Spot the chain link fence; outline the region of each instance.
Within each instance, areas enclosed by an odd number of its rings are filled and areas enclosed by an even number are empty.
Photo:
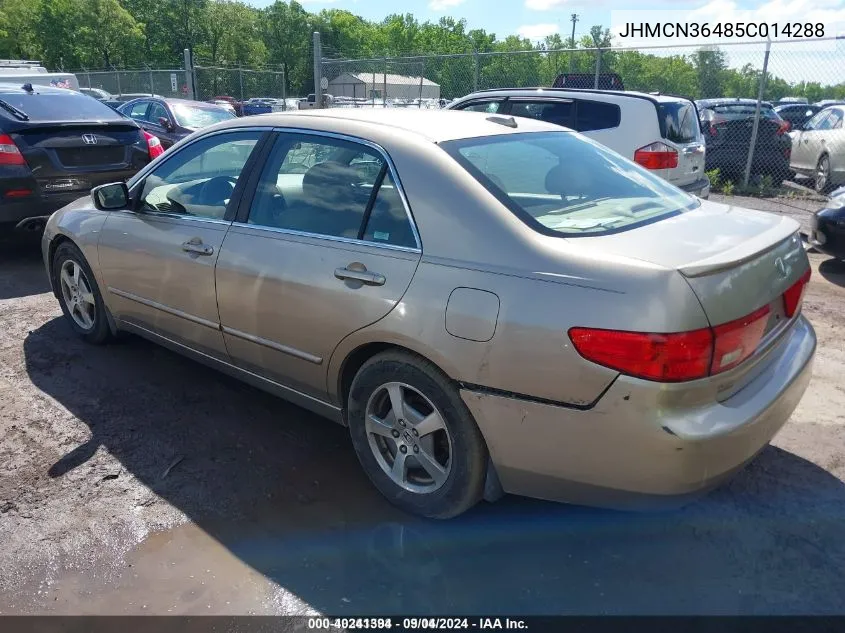
[[[287,98],[284,72],[270,69],[254,69],[237,67],[207,66],[194,65],[190,72],[186,73],[185,68],[157,69],[152,68],[95,70],[83,69],[72,71],[76,75],[81,89],[98,89],[115,96],[141,94],[177,98],[190,98],[203,101],[219,96],[229,96],[241,101],[263,97],[281,99]]]
[[[232,96],[242,101],[252,98],[262,97],[283,99],[287,97],[286,91],[285,74],[281,71],[226,67],[194,66],[194,81],[195,95],[198,100],[207,100],[220,95]]]
[[[832,39],[809,42],[757,42],[710,47],[682,46],[665,47],[519,51],[351,60],[323,59],[320,68],[330,107],[400,107],[439,108],[469,93],[486,89],[552,86],[564,79],[564,86],[605,89],[611,86],[614,75],[627,90],[683,96],[696,101],[698,120],[694,111],[676,124],[672,146],[688,145],[692,137],[705,146],[706,167],[715,190],[729,192],[754,186],[756,193],[777,189],[783,179],[793,179],[824,192],[845,178],[845,133],[841,111],[834,105],[820,114],[822,108],[837,100],[845,103],[845,39]],[[533,111],[538,118],[554,118],[557,108],[538,108]],[[587,95],[575,107],[590,107]],[[494,105],[498,112],[507,112],[508,105]]]

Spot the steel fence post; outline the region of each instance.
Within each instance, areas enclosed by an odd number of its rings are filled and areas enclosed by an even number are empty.
[[[383,106],[386,107],[387,93],[387,78],[388,58],[386,57],[384,58],[383,77],[383,95],[382,93]]]
[[[594,89],[598,90],[599,86],[599,80],[601,69],[601,63],[602,49],[597,47],[596,52],[596,64],[595,68]]]
[[[322,77],[321,38],[319,31],[313,32],[313,74],[315,101],[314,108],[322,108],[322,87],[321,89]]]
[[[761,102],[764,95],[767,78],[767,73],[771,47],[771,40],[768,40],[765,49],[762,73],[761,75],[753,122],[751,138],[743,180],[743,186],[747,187],[750,180],[753,163],[753,158],[755,151],[755,147],[758,134],[761,106]]]
[[[425,70],[425,58],[423,58],[421,62],[420,77],[420,87],[418,108],[421,109],[422,107],[423,90]]]
[[[479,55],[477,50],[473,50],[474,64],[474,85],[473,92],[478,91],[480,70],[480,60]]]
[[[287,108],[286,95],[286,76],[285,71],[283,66],[281,73],[282,87],[282,97],[284,101],[285,99],[285,109]]]
[[[118,89],[118,95],[121,95],[122,93],[120,78],[120,74],[116,67],[112,66],[112,69],[115,74],[117,87]]]
[[[241,101],[245,100],[244,99],[243,75],[243,73],[242,65],[240,63],[239,65],[239,77],[240,97]]]
[[[193,62],[190,49],[186,48],[183,52],[185,75],[185,80],[188,92],[187,93],[187,98],[192,100],[196,98],[194,86],[194,71]]]

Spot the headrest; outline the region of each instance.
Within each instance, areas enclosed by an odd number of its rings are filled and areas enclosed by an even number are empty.
[[[360,180],[360,176],[355,168],[345,164],[333,161],[327,161],[313,166],[304,174],[302,185],[304,198],[311,203],[323,206],[333,206],[351,200],[354,192],[354,184]]]

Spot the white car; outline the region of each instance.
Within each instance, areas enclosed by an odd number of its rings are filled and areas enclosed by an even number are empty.
[[[479,111],[497,115],[527,117],[557,124],[577,131],[643,166],[679,188],[702,198],[709,197],[710,183],[705,173],[705,144],[701,132],[695,104],[685,98],[628,91],[574,89],[537,88],[533,89],[501,89],[476,92],[447,105],[447,109]]]
[[[817,113],[801,130],[792,132],[792,148],[789,168],[796,173],[812,178],[816,190],[820,193],[826,193],[835,186],[845,184],[845,129],[842,124],[845,119],[845,106],[830,106]]]

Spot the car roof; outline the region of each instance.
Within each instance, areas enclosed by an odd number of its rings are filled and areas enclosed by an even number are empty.
[[[80,94],[73,90],[37,84],[32,84],[33,92],[40,94],[68,95],[69,93]],[[0,82],[0,93],[7,94],[25,94],[28,92],[23,89],[23,85],[30,82],[25,81],[21,83],[15,82]]]
[[[559,132],[567,129],[554,124],[527,118],[513,118],[482,113],[447,110],[426,110],[398,108],[338,108],[266,114],[233,120],[213,126],[218,129],[228,127],[255,126],[257,122],[282,127],[310,127],[317,123],[318,129],[351,134],[352,127],[379,137],[393,133],[398,130],[438,143],[450,140],[528,132]]]
[[[532,88],[505,88],[476,91],[458,99],[458,101],[464,101],[465,99],[486,96],[510,95],[515,96],[535,96],[546,93],[552,96],[570,93],[578,93],[592,95],[607,95],[643,99],[658,103],[676,102],[680,100],[691,101],[686,97],[656,93],[650,93],[628,90],[607,90],[583,88],[530,87]]]

